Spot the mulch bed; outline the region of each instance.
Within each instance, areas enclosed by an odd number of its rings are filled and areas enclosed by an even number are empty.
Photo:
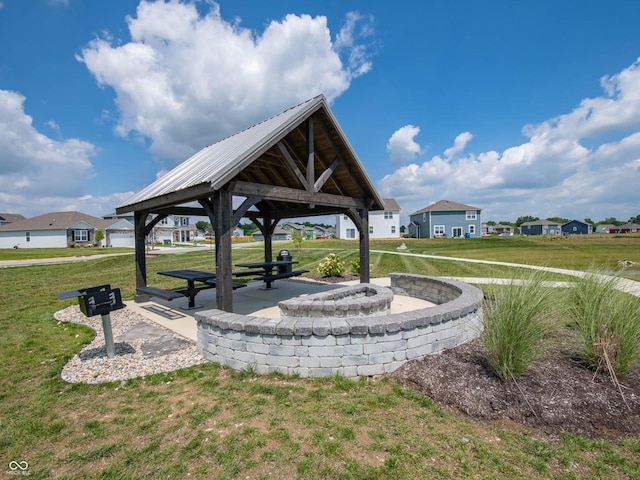
[[[483,356],[480,339],[443,352],[408,362],[392,374],[392,378],[404,385],[411,387],[430,397],[439,403],[477,419],[499,423],[512,422],[531,428],[551,437],[557,437],[564,433],[579,434],[589,438],[603,438],[640,437],[640,373],[639,368],[621,380],[623,394],[606,372],[596,373],[577,362],[574,353],[560,345],[553,347],[546,357],[516,381],[503,382],[491,373]]]

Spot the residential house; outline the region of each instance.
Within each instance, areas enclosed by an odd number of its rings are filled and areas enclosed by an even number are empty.
[[[291,235],[295,232],[300,233],[304,239],[316,239],[316,231],[314,227],[292,222],[284,222],[280,227]]]
[[[292,236],[292,232],[276,225],[272,236],[272,240],[291,240]],[[252,239],[256,241],[264,241],[264,235],[258,230],[252,234]]]
[[[618,226],[612,226],[610,230],[610,233],[640,233],[640,225],[633,223],[626,223],[626,224]]]
[[[396,200],[387,198],[383,199],[384,205],[384,210],[378,211],[370,211],[368,216],[369,226],[369,238],[398,238],[400,234],[400,208]],[[345,214],[336,215],[336,237],[342,239],[355,239],[359,238],[358,231],[352,220]]]
[[[441,238],[445,237],[456,238],[464,237],[471,238],[480,238],[482,230],[481,208],[467,205],[447,200],[441,200],[435,203],[415,212],[410,214],[409,235],[416,238]]]
[[[588,223],[574,219],[562,225],[561,228],[562,234],[567,235],[585,235],[593,233],[593,226]]]
[[[9,223],[26,219],[23,215],[17,214],[4,213],[0,213],[0,226],[5,225]]]
[[[616,226],[612,224],[601,224],[596,227],[596,233],[611,233],[611,229],[615,228]]]
[[[97,230],[103,230],[105,239],[100,244],[107,246],[134,246],[134,228],[133,224],[124,219],[112,219],[106,220],[79,212],[53,212],[0,226],[0,248],[64,248],[74,246],[96,245],[95,234]]]
[[[548,220],[539,220],[535,221],[526,222],[522,223],[519,228],[520,234],[525,235],[560,235],[562,232],[561,225],[557,222],[552,221]]]
[[[197,235],[197,230],[196,226],[191,224],[191,218],[188,216],[168,215],[157,224],[150,233],[147,238],[147,243],[158,244],[187,243],[192,241]],[[103,216],[104,219],[124,219],[134,224],[133,214],[113,214]],[[148,219],[154,218],[157,215],[151,215]]]
[[[482,235],[500,235],[504,236],[508,235],[510,236],[514,234],[514,227],[507,225],[499,224],[489,225],[483,222],[482,227]]]

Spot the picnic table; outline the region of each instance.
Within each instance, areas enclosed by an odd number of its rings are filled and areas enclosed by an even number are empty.
[[[235,265],[238,267],[247,268],[251,270],[235,272],[234,276],[256,276],[256,280],[261,280],[265,282],[265,289],[276,288],[271,285],[274,280],[281,279],[301,275],[309,270],[301,270],[293,271],[290,267],[294,264],[299,263],[298,261],[288,260],[277,260],[275,261],[262,262],[240,263]],[[274,274],[274,268],[278,269]]]
[[[195,303],[195,297],[201,290],[215,287],[215,281],[216,275],[213,273],[203,271],[186,269],[181,269],[177,270],[161,271],[157,274],[187,280],[187,288],[176,292],[187,296],[189,300],[187,308],[181,307],[184,309],[191,309],[200,308],[203,306]],[[203,284],[196,286],[195,282],[199,282]]]

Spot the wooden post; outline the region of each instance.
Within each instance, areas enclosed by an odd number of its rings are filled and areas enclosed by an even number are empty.
[[[358,210],[360,222],[359,235],[360,273],[360,283],[369,283],[370,279],[370,252],[369,237],[368,208],[362,208]]]
[[[135,211],[134,216],[135,246],[136,280],[136,288],[141,287],[145,287],[147,284],[146,265],[146,244],[145,240],[146,234],[146,220],[148,213],[145,211]],[[136,303],[148,301],[149,299],[148,295],[142,294],[138,294],[136,290],[134,297]]]
[[[216,190],[213,194],[213,210],[216,221],[214,227],[215,234],[216,264],[216,298],[217,308],[229,312],[233,312],[232,254],[231,241],[232,218],[233,214],[231,193],[227,189]]]
[[[273,260],[272,247],[272,234],[274,230],[272,224],[272,220],[270,214],[266,211],[263,220],[263,225],[264,247],[264,254],[265,262],[270,262]]]

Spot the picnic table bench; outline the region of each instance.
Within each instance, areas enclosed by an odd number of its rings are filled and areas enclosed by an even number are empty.
[[[189,300],[187,307],[180,307],[184,309],[191,309],[200,308],[203,306],[195,303],[195,298],[198,293],[203,290],[212,288],[216,288],[216,275],[213,273],[195,270],[184,269],[182,270],[159,271],[158,274],[187,280],[187,288],[166,289],[150,286],[137,287],[137,291],[155,297],[162,298],[169,301],[186,296]],[[240,283],[233,283],[231,288],[236,289],[246,286],[246,284]],[[200,282],[197,286],[195,282]]]
[[[301,275],[308,272],[308,270],[291,270],[290,267],[299,262],[290,260],[278,260],[276,261],[262,262],[244,263],[236,264],[236,266],[245,268],[254,269],[252,270],[242,271],[234,273],[235,276],[255,276],[255,280],[260,280],[265,282],[265,289],[271,289],[273,281],[280,279],[288,278]],[[276,270],[274,273],[274,267]]]

